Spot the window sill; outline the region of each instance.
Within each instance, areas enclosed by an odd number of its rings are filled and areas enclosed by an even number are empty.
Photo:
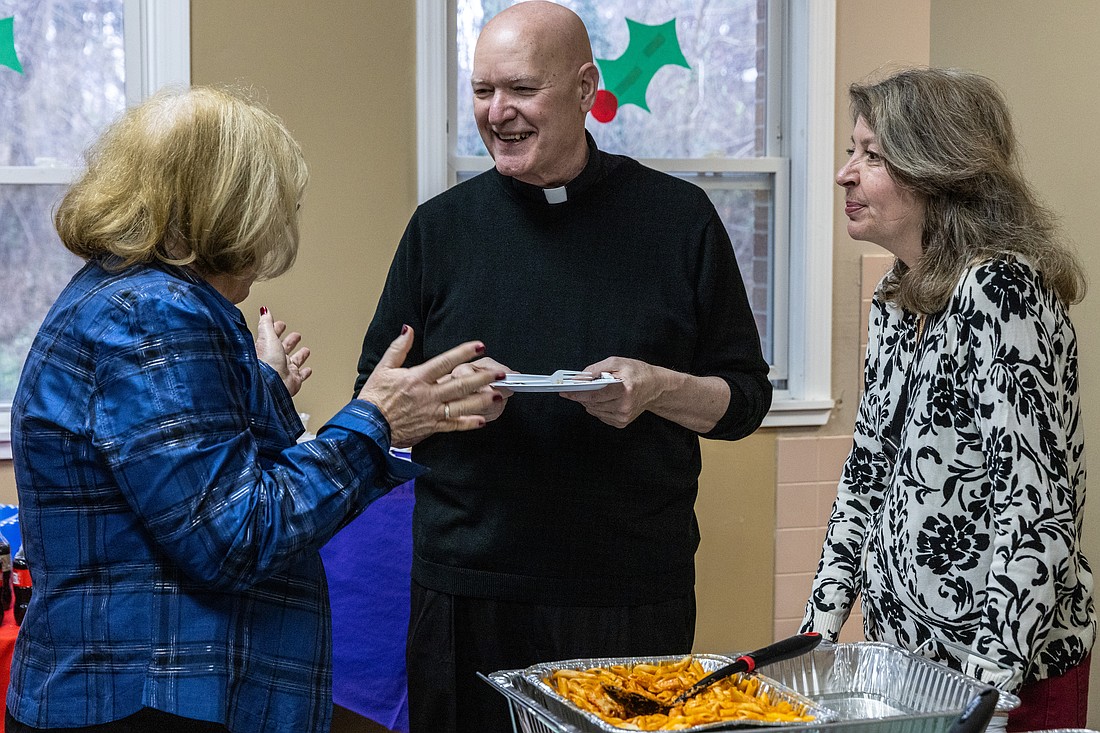
[[[780,399],[773,400],[772,405],[761,426],[766,428],[777,427],[820,426],[827,422],[835,405],[834,401],[830,399]]]

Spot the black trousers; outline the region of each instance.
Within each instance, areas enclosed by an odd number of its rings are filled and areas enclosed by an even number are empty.
[[[123,719],[104,724],[75,728],[54,728],[44,729],[28,726],[14,719],[9,711],[5,716],[4,733],[35,733],[39,731],[51,731],[51,733],[230,733],[224,725],[180,717],[149,708],[144,708],[140,711]]]
[[[648,605],[625,607],[579,607],[538,605],[453,596],[424,588],[413,582],[406,653],[411,733],[511,733],[513,728],[506,698],[475,675],[521,668],[537,663],[579,658],[686,654],[692,650],[696,613],[694,593],[675,600]]]

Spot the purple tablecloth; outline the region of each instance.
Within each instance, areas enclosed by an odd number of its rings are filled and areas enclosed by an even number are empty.
[[[404,649],[409,612],[409,579],[411,563],[411,520],[414,501],[413,484],[409,482],[393,489],[330,540],[321,551],[328,579],[333,620],[333,697],[336,704],[397,731],[409,731]]]

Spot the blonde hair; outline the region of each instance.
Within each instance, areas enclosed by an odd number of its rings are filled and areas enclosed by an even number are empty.
[[[261,281],[285,273],[296,259],[299,237],[297,209],[309,175],[300,148],[279,118],[241,92],[225,88],[195,87],[189,90],[161,92],[123,114],[86,153],[87,169],[69,189],[55,214],[55,226],[65,247],[84,259],[109,258],[119,267],[156,260],[192,268],[204,275],[247,276]]]
[[[926,202],[922,236],[922,256],[912,270],[899,259],[883,283],[883,295],[908,310],[929,314],[942,310],[966,267],[1006,254],[1020,255],[1032,263],[1047,286],[1066,304],[1076,303],[1085,295],[1084,273],[1069,245],[1059,235],[1053,215],[1039,201],[1020,170],[1015,137],[1009,111],[997,86],[985,76],[954,69],[916,68],[904,70],[875,83],[850,85],[852,120],[862,117],[875,133],[890,174],[898,184],[922,196]]]

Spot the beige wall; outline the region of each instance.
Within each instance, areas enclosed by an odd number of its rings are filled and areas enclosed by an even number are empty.
[[[1093,477],[1100,476],[1100,334],[1095,327],[1100,320],[1100,249],[1095,245],[1100,222],[1096,176],[1100,166],[1100,149],[1096,144],[1100,126],[1100,96],[1096,82],[1100,77],[1100,48],[1095,41],[1100,25],[1100,4],[1092,0],[1061,0],[1037,5],[1027,0],[970,0],[966,4],[948,0],[932,0],[931,60],[936,65],[964,67],[990,76],[1002,87],[1011,106],[1024,155],[1024,167],[1032,183],[1060,218],[1065,231],[1076,244],[1091,280],[1092,292],[1071,312],[1079,339],[1081,392],[1086,434],[1086,459]],[[1092,488],[1085,514],[1085,547],[1094,567],[1100,567],[1100,494]],[[1100,727],[1100,663],[1093,663],[1090,726]]]
[[[300,142],[312,172],[302,210],[302,243],[298,261],[292,271],[274,282],[258,284],[241,307],[249,322],[256,320],[261,304],[304,334],[315,373],[296,401],[300,410],[315,415],[314,428],[338,410],[351,397],[360,342],[382,286],[393,249],[415,204],[415,15],[413,2],[343,0],[305,5],[289,0],[194,0],[191,4],[192,40],[192,79],[195,84],[242,83],[258,89]]]
[[[4,460],[0,462],[0,503],[16,504],[17,500],[13,469],[11,461]]]
[[[916,64],[927,64],[929,60],[929,0],[837,0],[835,168],[839,168],[849,143],[852,128],[847,95],[848,85],[884,68]],[[865,337],[865,323],[862,319],[860,284],[861,269],[860,256],[864,253],[878,253],[883,251],[874,244],[853,241],[847,234],[842,190],[838,185],[834,190],[833,325],[832,384],[837,407],[830,421],[822,432],[826,434],[852,434],[862,379],[862,357],[857,347]]]

